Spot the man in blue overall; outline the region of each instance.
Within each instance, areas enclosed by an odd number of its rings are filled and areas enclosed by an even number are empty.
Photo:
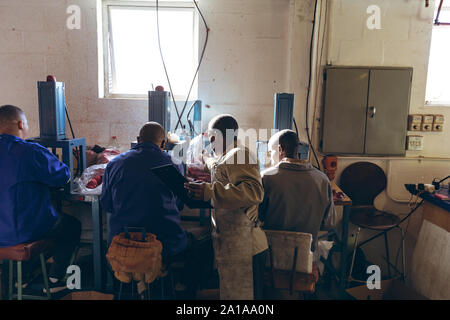
[[[175,164],[169,154],[164,152],[165,134],[163,127],[155,122],[149,122],[141,128],[138,139],[138,144],[128,151],[115,158],[108,164],[103,177],[102,194],[100,200],[102,206],[110,215],[110,231],[108,237],[108,247],[114,236],[124,231],[124,227],[144,227],[147,232],[154,234],[162,244],[162,259],[165,266],[176,260],[187,258],[187,268],[189,275],[186,283],[190,297],[195,294],[198,275],[195,271],[199,259],[194,259],[192,251],[192,235],[184,231],[180,224],[180,212],[185,204],[177,197],[170,190],[150,169],[161,165],[172,164],[184,175],[182,163]]]
[[[53,239],[56,245],[53,254],[54,262],[49,272],[50,284],[50,291],[54,293],[66,288],[66,283],[62,281],[65,276],[72,254],[80,240],[81,226],[80,222],[73,217],[57,212],[51,204],[49,187],[60,187],[67,183],[71,177],[68,167],[59,161],[57,157],[43,147],[38,144],[25,141],[28,133],[28,124],[24,113],[20,108],[10,105],[0,106],[0,243],[0,247],[8,247],[42,239]],[[25,276],[24,287],[28,285],[26,271],[30,271],[32,263],[24,265]]]
[[[162,242],[163,248],[163,261],[181,252],[186,248],[187,242],[186,232],[180,226],[180,212],[184,205],[165,185],[160,179],[151,172],[150,168],[173,163],[169,154],[163,152],[165,137],[164,129],[157,123],[149,121],[140,131],[137,145],[130,150],[118,156],[109,163],[104,173],[103,180],[102,194],[100,200],[103,209],[110,213],[110,231],[108,237],[108,245],[114,236],[124,231],[124,227],[145,227],[147,232],[155,234],[158,240]],[[183,171],[181,162],[177,167],[181,174]]]

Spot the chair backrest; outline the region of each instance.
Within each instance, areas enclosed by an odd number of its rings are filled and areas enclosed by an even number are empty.
[[[340,179],[340,188],[352,199],[353,205],[373,205],[374,200],[378,194],[379,194],[386,188],[387,180],[385,173],[378,165],[370,162],[357,162],[346,167],[342,173]]]
[[[270,247],[271,259],[267,262],[266,266],[279,270],[283,270],[292,271],[295,262],[295,272],[312,273],[313,263],[313,253],[311,252],[312,234],[288,231],[268,230],[264,230],[266,234]],[[294,259],[296,250],[297,252],[296,260]]]

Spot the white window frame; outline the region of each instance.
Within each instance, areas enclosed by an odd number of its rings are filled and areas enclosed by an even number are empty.
[[[103,87],[98,91],[101,98],[122,99],[135,99],[144,100],[148,99],[148,94],[119,94],[110,92],[109,73],[113,73],[110,57],[110,36],[111,26],[109,22],[110,13],[109,9],[111,6],[116,7],[133,7],[137,8],[141,7],[156,8],[156,1],[140,0],[129,1],[127,0],[99,0],[101,3],[101,17],[98,16],[101,22],[101,33],[98,35],[101,36],[101,41],[98,41],[98,45],[103,47],[99,49],[99,66],[104,70],[99,70],[99,86]],[[199,17],[192,0],[179,0],[175,1],[169,0],[159,0],[159,8],[165,9],[170,8],[185,10],[193,10],[194,14],[193,32],[194,36],[193,51],[194,49],[194,60],[195,66],[198,62],[199,53],[198,49],[199,43]],[[181,95],[177,94],[174,95],[175,100],[185,100],[188,92]],[[191,91],[190,100],[197,98]],[[169,79],[175,75],[169,73]],[[198,83],[198,75],[197,77],[197,85]]]
[[[428,101],[426,96],[425,99],[425,106],[428,107],[450,107],[450,101],[442,101],[432,100]],[[432,31],[436,28],[448,29],[450,35],[450,25],[437,25],[434,20],[436,17],[436,12],[433,15],[433,20]],[[444,0],[444,4],[441,11],[445,11],[449,12],[450,10],[450,6]],[[439,5],[440,0],[436,0],[436,10]],[[433,37],[431,37],[430,48],[430,54],[431,56],[431,47],[433,39]],[[429,74],[427,69],[427,81],[426,85],[428,85],[428,78]],[[450,21],[439,21],[449,23]],[[429,55],[428,59],[430,59]],[[427,94],[426,91],[425,94]],[[429,64],[428,67],[429,69]]]

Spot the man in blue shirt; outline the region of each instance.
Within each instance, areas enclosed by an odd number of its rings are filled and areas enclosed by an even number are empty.
[[[103,180],[102,194],[100,200],[102,207],[111,214],[110,219],[110,232],[108,236],[108,245],[114,236],[124,231],[124,227],[145,227],[147,232],[155,234],[163,246],[163,263],[185,250],[187,245],[187,235],[180,225],[180,215],[179,211],[183,208],[183,204],[150,169],[159,166],[167,164],[173,164],[172,157],[163,151],[165,139],[164,129],[157,122],[149,122],[143,126],[139,133],[138,144],[129,151],[118,156],[109,163],[104,173]],[[183,173],[181,164],[175,166]]]
[[[57,213],[51,204],[49,191],[49,187],[60,187],[67,183],[71,177],[68,167],[59,161],[57,157],[43,147],[38,144],[25,141],[29,129],[26,117],[20,108],[10,105],[0,106],[0,175],[1,179],[0,188],[0,247],[8,247],[45,238],[53,239],[56,245],[54,252],[54,262],[49,272],[51,292],[55,292],[66,286],[61,281],[65,275],[72,253],[79,242],[81,230],[81,225],[77,219],[61,213]],[[30,264],[24,266],[25,270],[29,269]]]

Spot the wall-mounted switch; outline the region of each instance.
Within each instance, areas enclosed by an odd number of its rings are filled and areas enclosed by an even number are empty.
[[[408,123],[408,131],[421,131],[421,124],[420,122],[418,123]]]
[[[422,116],[423,115],[417,114],[413,114],[408,116],[408,130],[411,131],[419,131],[421,130]]]
[[[433,123],[432,130],[432,131],[436,131],[439,132],[443,131],[443,124],[437,123]]]
[[[432,131],[433,124],[431,123],[422,123],[421,126],[421,131]]]

